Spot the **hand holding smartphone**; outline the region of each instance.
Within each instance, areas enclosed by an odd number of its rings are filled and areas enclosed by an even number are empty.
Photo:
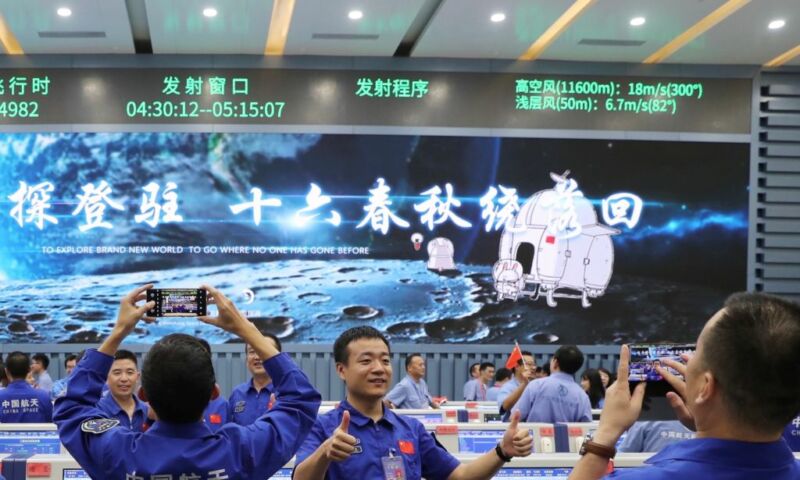
[[[147,290],[147,301],[155,301],[155,307],[147,312],[147,316],[152,317],[194,317],[207,315],[206,290],[200,289],[164,288],[166,289],[151,289]]]

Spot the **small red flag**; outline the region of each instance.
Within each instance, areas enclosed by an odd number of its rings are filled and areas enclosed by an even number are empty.
[[[512,351],[506,363],[505,367],[509,369],[514,369],[517,365],[519,360],[523,359],[521,349],[517,343]]]
[[[405,454],[414,454],[415,450],[413,442],[405,440],[399,440],[398,442],[400,449],[401,452]]]
[[[222,422],[221,415],[217,414],[211,414],[210,417],[210,423],[215,424],[221,424]]]

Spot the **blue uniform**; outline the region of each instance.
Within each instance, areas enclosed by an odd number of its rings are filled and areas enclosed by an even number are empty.
[[[497,395],[496,401],[497,401],[499,412],[504,415],[503,420],[507,422],[510,416],[510,411],[506,411],[503,407],[503,403],[508,396],[518,388],[520,384],[516,377],[513,377],[501,387]]]
[[[643,452],[659,452],[668,445],[689,439],[695,438],[696,434],[684,426],[678,421],[641,421],[635,423],[625,434],[620,444],[617,449],[620,452],[628,452],[632,453]]]
[[[49,393],[53,387],[53,383],[52,379],[47,371],[43,371],[40,375],[34,375],[34,387],[45,391]]]
[[[784,430],[783,437],[789,446],[790,449],[796,452],[800,452],[800,415],[797,415]]]
[[[496,401],[500,390],[502,386],[499,386],[495,385],[493,386],[487,390],[487,394],[486,395],[487,401]]]
[[[52,422],[53,409],[49,394],[42,390],[33,388],[24,380],[15,380],[8,384],[7,388],[0,391],[0,423],[48,423]]]
[[[531,381],[512,410],[521,412],[521,421],[550,423],[563,422],[592,422],[591,407],[588,395],[574,380],[572,376],[563,372],[556,372],[547,377]]]
[[[312,426],[320,404],[321,396],[285,353],[263,362],[276,387],[278,401],[272,410],[249,427],[227,424],[214,434],[202,421],[186,424],[176,424],[160,420],[144,433],[114,427],[116,420],[106,420],[102,411],[95,407],[113,361],[113,357],[88,349],[70,378],[66,395],[56,401],[55,418],[62,443],[92,479],[148,479],[160,475],[197,480],[224,479],[267,479],[290,459]]]
[[[749,480],[758,479],[781,480],[797,480],[800,476],[800,464],[782,440],[768,443],[755,443],[705,438],[698,438],[669,445],[660,452],[644,462],[650,466],[616,471],[604,478],[613,479],[682,480]]]
[[[486,401],[486,395],[488,387],[482,383],[479,379],[474,379],[467,382],[464,387],[464,399],[467,401]]]
[[[269,383],[259,391],[255,389],[252,377],[249,381],[241,384],[234,388],[229,398],[228,403],[229,421],[244,426],[250,425],[270,409],[271,395],[275,393],[274,382]]]
[[[438,444],[418,420],[395,413],[388,409],[384,409],[384,416],[377,423],[360,413],[346,401],[342,401],[337,408],[319,416],[311,431],[297,453],[296,466],[315,452],[319,446],[332,436],[334,431],[341,423],[342,416],[345,409],[349,411],[351,416],[348,433],[358,439],[362,451],[352,454],[347,460],[330,463],[325,478],[329,480],[350,480],[356,478],[372,480],[385,478],[381,458],[390,454],[403,458],[406,480],[419,480],[423,477],[428,480],[446,479],[461,463]]]
[[[206,424],[211,430],[213,432],[215,432],[225,424],[229,422],[228,402],[222,397],[218,397],[210,401],[204,412],[203,418]]]
[[[119,420],[121,426],[135,432],[141,432],[145,430],[144,426],[147,420],[148,406],[134,395],[133,399],[135,403],[134,413],[132,418],[128,416],[127,412],[119,405],[111,394],[100,398],[96,405],[97,408],[105,413],[107,418],[115,418]]]
[[[411,377],[407,375],[384,397],[398,408],[405,409],[422,409],[429,408],[432,401],[428,388],[424,379],[420,379],[419,382],[415,382]]]

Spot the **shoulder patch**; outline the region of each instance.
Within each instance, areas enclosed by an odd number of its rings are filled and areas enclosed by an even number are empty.
[[[102,418],[100,419],[93,419],[85,421],[81,425],[81,431],[88,433],[97,434],[101,434],[120,424],[119,419]]]

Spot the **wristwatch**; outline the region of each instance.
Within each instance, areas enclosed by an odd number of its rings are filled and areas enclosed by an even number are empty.
[[[582,444],[579,453],[582,456],[589,453],[608,459],[613,459],[616,454],[616,449],[612,446],[608,446],[597,443],[593,441],[591,436],[587,434],[586,440]]]
[[[511,461],[512,457],[511,456],[507,456],[503,451],[499,442],[496,446],[495,451],[497,455],[503,462],[507,463]]]

